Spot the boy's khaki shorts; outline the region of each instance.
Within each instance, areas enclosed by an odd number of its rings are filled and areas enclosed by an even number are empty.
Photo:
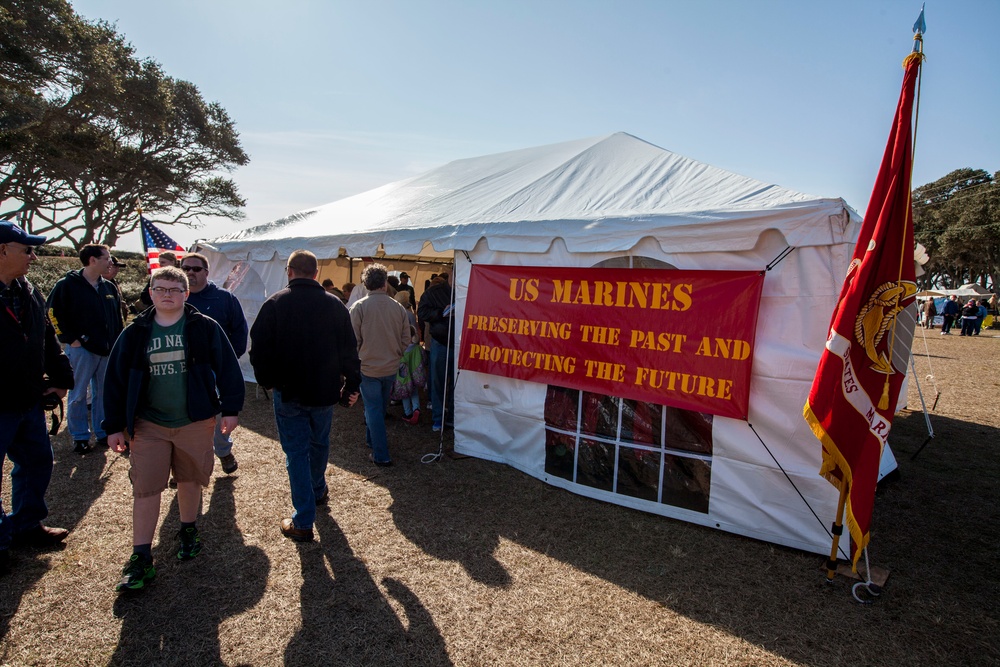
[[[169,428],[141,419],[136,420],[135,435],[130,445],[131,476],[134,497],[140,498],[160,494],[167,486],[171,469],[177,482],[197,482],[204,487],[208,486],[214,465],[213,439],[216,421],[214,417],[177,428]]]

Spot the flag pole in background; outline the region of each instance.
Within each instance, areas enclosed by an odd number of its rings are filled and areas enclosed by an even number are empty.
[[[888,437],[902,385],[907,372],[910,349],[896,349],[897,327],[913,326],[896,316],[913,302],[916,293],[911,188],[913,141],[912,123],[916,86],[923,58],[924,8],[914,26],[914,50],[903,62],[904,73],[902,89],[884,155],[830,327],[829,335],[802,415],[822,444],[822,464],[819,472],[841,492],[833,528],[833,545],[827,567],[827,580],[834,578],[839,540],[845,518],[852,544],[852,571],[857,572],[857,562],[868,544],[881,453]],[[879,594],[867,572],[869,593]]]

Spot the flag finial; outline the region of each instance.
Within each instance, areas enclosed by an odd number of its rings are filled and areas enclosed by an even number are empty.
[[[918,17],[913,26],[914,40],[913,53],[917,53],[922,52],[922,43],[923,35],[926,31],[926,25],[924,15],[925,5],[923,3]]]

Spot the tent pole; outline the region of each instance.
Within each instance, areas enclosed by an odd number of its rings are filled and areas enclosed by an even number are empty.
[[[837,561],[837,553],[839,546],[839,540],[843,530],[843,516],[846,503],[848,483],[842,481],[835,520],[832,529],[833,539],[830,556],[827,563],[827,570],[826,579],[828,583],[832,581],[836,573]]]

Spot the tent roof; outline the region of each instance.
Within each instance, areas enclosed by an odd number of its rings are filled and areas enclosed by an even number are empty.
[[[258,260],[287,256],[295,249],[307,247],[321,258],[335,257],[343,250],[354,257],[375,255],[381,246],[386,255],[432,257],[472,248],[484,237],[493,251],[546,252],[554,238],[563,238],[569,251],[625,251],[647,236],[662,238],[669,231],[669,252],[752,249],[761,231],[777,228],[792,246],[827,244],[853,238],[848,222],[859,218],[841,199],[821,199],[728,172],[665,150],[621,132],[610,135],[455,161],[425,173],[234,234],[203,242],[233,259],[248,257]]]

